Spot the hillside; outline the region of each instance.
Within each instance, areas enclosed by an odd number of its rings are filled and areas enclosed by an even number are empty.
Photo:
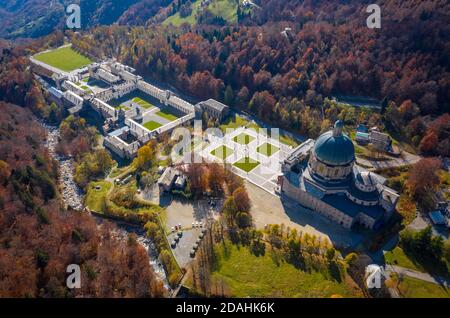
[[[149,262],[148,254],[132,235],[126,240],[121,240],[113,235],[114,225],[106,224],[99,227],[90,215],[62,209],[57,184],[58,167],[44,147],[43,142],[46,137],[45,131],[34,121],[30,110],[19,106],[0,102],[0,287],[0,297],[162,297],[165,292],[161,282],[156,276]],[[71,290],[66,287],[65,272],[68,264],[80,264],[82,279],[88,281],[78,290]]]
[[[207,1],[201,0],[197,0],[192,2],[188,1],[181,5],[177,5],[183,1],[177,2],[176,6],[172,4],[172,15],[168,16],[166,20],[162,23],[166,25],[171,24],[175,26],[179,26],[186,22],[191,25],[200,24],[215,24],[224,25],[228,23],[236,23],[238,19],[237,14],[239,0],[211,0]]]
[[[14,39],[15,38],[35,38],[46,35],[56,30],[64,30],[65,26],[65,8],[74,1],[67,0],[20,0],[14,1],[0,0],[0,38]],[[96,1],[84,0],[79,1],[81,12],[82,28],[85,29],[92,26],[101,25],[109,25],[117,22],[123,24],[130,24],[134,25],[143,24],[163,7],[169,4],[172,0],[124,0],[120,1],[108,0],[100,0]]]
[[[97,56],[114,55],[136,68],[140,73],[171,84],[198,99],[217,98],[234,107],[254,114],[266,121],[306,136],[315,137],[335,120],[342,119],[350,126],[363,122],[386,129],[396,140],[410,144],[422,154],[448,156],[450,152],[449,87],[450,79],[448,53],[450,49],[448,18],[449,6],[445,1],[383,1],[383,26],[381,31],[369,29],[366,25],[366,6],[358,1],[339,2],[328,0],[314,2],[293,0],[281,2],[268,0],[260,2],[265,10],[256,10],[250,22],[232,26],[214,26],[198,24],[189,29],[179,27],[176,35],[172,29],[154,25],[146,29],[137,28],[131,33],[114,25],[114,32],[105,36],[105,29],[95,29],[90,32],[103,42],[93,41],[89,35],[74,39],[75,45]],[[369,97],[383,106],[379,112],[345,108],[330,100],[337,96]],[[176,21],[177,15],[168,18]]]

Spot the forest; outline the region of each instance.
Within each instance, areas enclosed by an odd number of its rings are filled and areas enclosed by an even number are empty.
[[[183,25],[179,28],[154,26],[132,28],[123,26],[96,27],[87,34],[73,34],[71,40],[78,49],[100,57],[114,56],[137,69],[139,73],[158,81],[167,82],[198,99],[216,98],[235,108],[250,112],[267,121],[312,137],[320,133],[320,124],[325,119],[332,121],[336,118],[325,118],[326,100],[338,95],[366,96],[378,99],[382,105],[383,122],[389,132],[411,143],[426,155],[449,155],[449,91],[450,76],[448,70],[448,6],[442,1],[405,1],[401,2],[385,1],[383,8],[383,27],[379,30],[368,29],[365,24],[365,6],[352,0],[343,4],[333,1],[265,1],[265,9],[254,15],[252,23],[219,27],[204,25]],[[288,26],[292,29],[286,38],[280,33]],[[348,118],[347,125],[356,124],[357,118]]]
[[[124,241],[114,235],[114,226],[108,223],[98,226],[94,219],[87,214],[76,211],[68,211],[63,208],[56,182],[58,167],[43,146],[45,132],[34,120],[30,110],[14,105],[0,102],[0,194],[0,273],[0,297],[163,297],[165,293],[162,283],[155,274],[149,262],[147,251],[136,241],[136,237],[131,235]],[[81,289],[67,289],[66,284],[66,269],[69,264],[79,264],[81,268]]]
[[[380,126],[396,137],[411,144],[422,154],[450,156],[450,129],[449,20],[450,4],[446,0],[434,1],[379,1],[383,14],[382,29],[369,30],[365,25],[367,1],[297,0],[284,1],[272,0],[255,1],[265,10],[255,10],[237,23],[220,26],[207,24],[183,25],[178,28],[148,23],[150,17],[161,12],[149,8],[153,0],[128,1],[129,9],[120,6],[110,17],[104,11],[112,2],[90,10],[94,25],[120,20],[119,24],[95,27],[81,32],[57,31],[38,39],[14,43],[0,40],[0,245],[0,297],[73,297],[77,296],[116,297],[164,296],[163,288],[150,267],[147,254],[132,235],[125,243],[110,235],[115,229],[108,224],[98,227],[93,219],[62,207],[56,183],[59,170],[42,145],[44,134],[32,117],[38,116],[60,125],[63,137],[58,152],[73,155],[77,161],[76,181],[84,188],[91,180],[88,175],[102,176],[111,165],[109,158],[100,152],[89,154],[96,144],[93,131],[82,122],[69,118],[64,121],[64,113],[48,100],[31,73],[28,56],[44,49],[59,46],[69,39],[77,50],[100,58],[113,57],[137,69],[138,73],[154,81],[167,83],[198,100],[215,98],[236,109],[251,113],[267,122],[309,137],[316,137],[338,118],[353,126],[362,122]],[[235,200],[246,196],[233,179],[228,181],[232,196],[227,203],[225,214],[229,227],[246,228],[251,221],[247,206],[238,208]],[[332,98],[341,95],[373,97],[381,102],[381,112],[361,110],[339,106]],[[82,264],[83,278],[90,283],[77,291],[65,289],[65,267],[72,263]],[[201,167],[192,166],[188,172],[192,194],[201,193],[206,186],[222,191],[208,173],[201,178]],[[94,167],[86,163],[99,161],[105,163]],[[169,2],[158,0],[158,6],[165,7]],[[52,31],[42,30],[36,36]],[[212,171],[217,172],[218,167],[211,166]]]
[[[366,28],[366,3],[359,1],[282,1],[262,0],[263,10],[254,10],[251,16],[238,24],[219,26],[200,24],[193,26],[185,24],[178,28],[145,22],[147,26],[129,26],[135,12],[142,12],[139,2],[128,10],[129,17],[121,25],[99,26],[82,33],[66,32],[75,47],[81,51],[99,57],[115,57],[137,69],[139,73],[153,80],[168,83],[198,100],[216,98],[235,108],[252,113],[268,122],[306,136],[315,137],[330,123],[338,118],[343,120],[350,126],[363,122],[381,126],[397,139],[411,144],[422,154],[449,156],[450,150],[450,90],[449,59],[449,3],[445,1],[381,1],[383,24],[380,30]],[[38,51],[45,47],[52,47],[63,44],[64,33],[58,31],[45,38],[28,42],[24,45],[3,48],[0,75],[0,92],[6,101],[28,104],[44,112],[44,101],[38,98],[39,92],[29,89],[31,74],[25,71],[28,63],[24,55]],[[336,96],[359,96],[376,98],[382,106],[381,113],[349,116],[348,110],[338,109],[329,100]],[[47,108],[44,115],[56,117],[57,110]],[[291,29],[285,36],[281,33],[287,26]]]

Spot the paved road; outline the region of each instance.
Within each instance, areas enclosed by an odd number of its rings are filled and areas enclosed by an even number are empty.
[[[369,167],[373,167],[369,169],[377,170],[386,168],[390,168],[403,166],[410,165],[417,163],[422,157],[403,151],[401,157],[397,158],[393,157],[389,160],[381,161],[370,160],[362,158],[357,157],[357,162],[363,165]]]
[[[450,287],[450,279],[448,279],[438,276],[433,276],[427,273],[425,273],[402,267],[394,265],[388,265],[388,263],[385,267],[386,272],[394,272],[398,274],[402,274],[413,278],[425,281],[439,285],[444,286],[447,288]]]

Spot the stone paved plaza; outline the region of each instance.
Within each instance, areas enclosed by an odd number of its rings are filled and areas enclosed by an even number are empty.
[[[228,132],[223,136],[215,136],[211,134],[207,135],[208,141],[207,145],[200,150],[196,149],[207,162],[218,162],[230,164],[232,171],[243,178],[265,190],[270,193],[275,194],[277,177],[281,172],[281,166],[280,162],[284,160],[292,150],[292,148],[280,142],[267,136],[263,133],[251,128],[249,129],[242,127],[232,131]]]

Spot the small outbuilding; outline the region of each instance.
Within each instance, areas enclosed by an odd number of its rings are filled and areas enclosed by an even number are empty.
[[[196,105],[196,107],[198,112],[206,112],[209,116],[210,118],[214,118],[220,121],[226,117],[228,115],[229,111],[229,107],[226,105],[213,99],[209,99],[206,101],[201,102]]]
[[[162,174],[158,181],[158,185],[160,189],[160,192],[167,192],[171,191],[174,183],[179,174],[179,173],[176,169],[168,167]]]
[[[428,213],[433,223],[437,225],[446,225],[447,223],[446,219],[442,213],[438,210]]]

